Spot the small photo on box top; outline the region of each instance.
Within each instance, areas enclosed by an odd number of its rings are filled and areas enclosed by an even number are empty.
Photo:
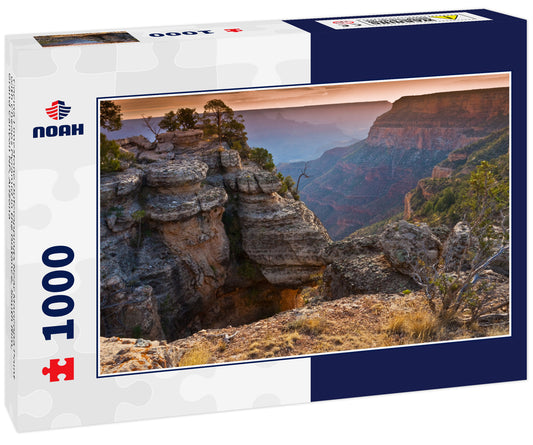
[[[138,42],[138,40],[126,31],[120,31],[116,32],[107,32],[93,33],[71,34],[51,35],[43,36],[34,36],[34,37],[42,47],[68,46],[75,45],[100,44],[130,42]]]
[[[510,78],[508,73],[485,74],[179,95],[110,98],[100,99],[99,201],[100,211],[100,375],[267,359],[414,344],[509,335],[509,100]]]

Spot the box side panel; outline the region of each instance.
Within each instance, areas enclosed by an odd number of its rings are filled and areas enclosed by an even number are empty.
[[[17,304],[16,295],[16,214],[16,160],[15,156],[16,138],[16,79],[13,67],[13,53],[11,44],[6,39],[6,69],[5,73],[6,93],[5,113],[6,117],[5,127],[6,141],[6,169],[5,176],[7,180],[6,189],[7,193],[6,200],[7,205],[5,242],[6,248],[5,312],[6,316],[5,325],[6,329],[5,342],[5,403],[11,417],[15,422],[17,408],[16,343],[16,308]]]

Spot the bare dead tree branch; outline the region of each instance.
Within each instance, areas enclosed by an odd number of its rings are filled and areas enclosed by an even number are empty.
[[[302,177],[306,178],[310,178],[310,175],[307,174],[307,171],[309,162],[305,162],[304,167],[304,168],[299,175],[297,180],[296,187],[296,192],[300,191],[299,190],[300,181]]]
[[[161,131],[161,128],[157,127],[157,129],[154,122],[153,124],[153,120],[152,116],[147,116],[141,115],[141,117],[145,126],[153,133],[156,138]]]

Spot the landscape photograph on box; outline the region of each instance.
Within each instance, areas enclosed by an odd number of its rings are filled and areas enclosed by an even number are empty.
[[[69,34],[34,36],[34,37],[42,47],[70,46],[75,45],[100,44],[131,42],[138,42],[138,40],[129,33],[125,31],[118,31],[116,32],[82,33],[78,34]]]
[[[99,374],[104,375],[451,341],[508,336],[511,305],[509,278],[510,212],[509,150],[511,74],[487,73],[471,75],[197,93],[109,98],[99,98]]]

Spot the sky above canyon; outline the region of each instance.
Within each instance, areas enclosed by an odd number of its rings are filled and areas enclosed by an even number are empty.
[[[313,86],[208,93],[141,97],[113,100],[121,107],[124,119],[135,119],[144,116],[161,116],[169,111],[184,107],[195,108],[198,112],[202,112],[204,104],[210,100],[215,98],[223,100],[227,105],[235,110],[268,109],[330,104],[381,101],[393,102],[403,96],[420,95],[441,92],[503,87],[510,87],[510,75],[506,73],[400,80]]]

